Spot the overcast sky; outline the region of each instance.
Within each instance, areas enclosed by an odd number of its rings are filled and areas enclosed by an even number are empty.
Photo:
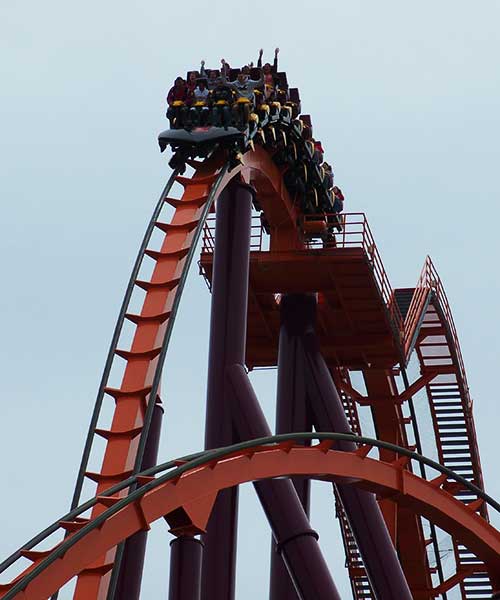
[[[270,60],[275,45],[281,48],[280,63],[292,84],[300,87],[304,111],[312,115],[316,136],[320,138],[346,197],[346,210],[366,212],[393,287],[409,287],[416,282],[426,254],[431,254],[447,289],[460,338],[472,394],[487,491],[500,498],[497,455],[499,342],[498,337],[499,116],[500,86],[498,65],[500,6],[496,0],[399,2],[395,0],[292,2],[169,2],[28,0],[0,3],[0,199],[0,260],[4,293],[0,297],[2,397],[0,407],[2,474],[0,559],[67,510],[109,341],[134,257],[153,206],[170,172],[158,150],[155,136],[166,127],[164,97],[174,78],[199,64],[217,65],[222,56],[236,67],[256,58],[261,45]],[[176,325],[163,384],[166,411],[160,460],[202,448],[209,302],[206,286],[193,268]],[[269,536],[262,512],[247,485],[243,492],[238,599],[266,598]],[[313,524],[320,530],[322,544],[344,598],[350,597],[329,489],[324,483],[315,496]],[[144,584],[144,598],[166,598],[169,535],[162,522],[153,528]],[[274,373],[259,374],[254,381],[270,422],[274,420]]]

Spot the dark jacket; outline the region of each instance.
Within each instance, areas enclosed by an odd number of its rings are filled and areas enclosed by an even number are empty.
[[[210,95],[211,102],[215,104],[218,100],[223,100],[232,105],[233,99],[233,94],[231,89],[228,85],[224,84],[218,84],[211,92],[211,97]]]

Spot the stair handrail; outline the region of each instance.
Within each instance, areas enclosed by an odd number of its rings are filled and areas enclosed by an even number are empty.
[[[407,362],[413,346],[414,338],[421,319],[424,308],[431,290],[429,285],[428,270],[428,262],[431,258],[427,256],[423,267],[416,285],[414,291],[404,322],[404,351]]]
[[[414,337],[420,322],[424,308],[430,293],[434,294],[434,299],[446,322],[451,338],[451,350],[457,363],[458,371],[457,377],[463,396],[464,415],[467,422],[467,428],[471,446],[472,459],[476,472],[478,487],[484,487],[475,426],[472,413],[472,403],[462,354],[456,328],[447,296],[444,287],[430,256],[427,256],[412,299],[405,321],[405,349],[407,360],[413,344]]]

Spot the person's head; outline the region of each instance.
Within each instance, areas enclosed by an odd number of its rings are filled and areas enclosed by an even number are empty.
[[[184,84],[185,83],[183,78],[179,76],[179,77],[176,78],[174,83],[175,87],[181,88]]]
[[[287,94],[285,90],[281,89],[279,89],[276,94],[276,97],[278,101],[282,104],[284,104],[287,100]]]
[[[330,173],[332,172],[332,166],[328,163],[326,161],[323,163],[323,167],[325,170],[326,171]]]
[[[250,67],[247,65],[246,65],[241,68],[241,73],[242,73],[249,76],[250,74]]]
[[[320,141],[315,141],[314,143],[314,147],[316,151],[322,154],[324,154],[324,149],[323,151],[322,145]]]
[[[270,74],[272,69],[270,63],[266,63],[263,67],[263,70],[264,74]]]
[[[249,77],[247,73],[246,75],[243,71],[239,73],[237,79],[240,84],[242,84],[246,83]]]
[[[198,76],[198,73],[195,71],[193,71],[189,73],[189,83],[191,84],[195,83]]]
[[[209,74],[209,78],[212,80],[216,80],[218,76],[217,73],[217,71],[213,70],[211,70]]]
[[[207,81],[204,79],[198,79],[197,84],[198,84],[198,88],[202,91],[206,89],[207,87]]]

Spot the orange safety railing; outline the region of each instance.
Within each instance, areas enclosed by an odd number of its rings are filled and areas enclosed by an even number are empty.
[[[306,249],[347,249],[362,248],[372,268],[377,285],[381,295],[399,335],[403,336],[403,319],[394,298],[394,294],[374,240],[373,236],[364,213],[347,213],[339,215],[305,215],[303,224],[308,233],[304,237],[304,245]],[[260,252],[269,250],[269,236],[266,232],[259,215],[253,215],[251,230],[251,251]],[[202,249],[202,253],[213,253],[215,245],[215,215],[210,215],[205,224]],[[313,223],[317,225],[317,233],[311,233]],[[340,230],[334,228],[337,223]]]
[[[462,355],[455,325],[447,297],[441,280],[429,256],[427,257],[405,320],[405,351],[407,357],[410,350],[429,293],[433,291],[435,300],[441,309],[451,335],[449,343],[451,353],[454,354],[458,369],[457,378],[461,392],[462,402],[475,472],[478,486],[483,488],[483,479],[476,434],[472,411],[472,404]]]
[[[420,276],[405,320],[405,324],[404,328],[405,332],[405,353],[409,351],[420,320],[422,311],[424,307],[429,293],[433,291],[437,300],[441,307],[449,327],[456,353],[460,373],[463,383],[465,393],[469,402],[469,390],[462,356],[457,333],[452,314],[446,294],[440,278],[430,257],[427,256]]]
[[[257,251],[268,250],[268,237],[260,220],[260,216],[253,215],[252,218],[251,228],[250,247],[251,251]],[[204,224],[202,248],[202,253],[213,253],[215,248],[215,232],[216,216],[212,214],[208,216]],[[267,245],[265,239],[267,236]]]
[[[306,241],[306,248],[363,248],[371,266],[380,292],[398,332],[402,337],[403,331],[403,319],[394,298],[394,294],[374,240],[374,238],[364,213],[345,213],[338,215],[325,215],[326,221],[333,221],[337,219],[341,230],[334,232],[331,240],[324,240],[317,237]],[[328,227],[336,226],[334,222]],[[307,220],[314,217],[306,217]]]

